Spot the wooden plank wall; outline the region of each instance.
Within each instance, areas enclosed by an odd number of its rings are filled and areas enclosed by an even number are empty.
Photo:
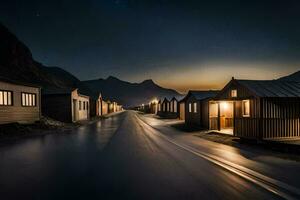
[[[235,119],[235,135],[239,137],[253,138],[268,139],[283,138],[300,137],[300,98],[267,98],[259,100],[251,100],[251,117],[243,117],[237,115]],[[260,109],[260,104],[261,102],[262,114],[261,118],[259,117]]]

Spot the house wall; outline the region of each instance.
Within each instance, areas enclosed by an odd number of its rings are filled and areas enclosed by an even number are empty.
[[[91,117],[98,116],[98,108],[97,108],[99,103],[98,100],[90,99],[90,104],[89,102],[90,106],[90,115]]]
[[[0,82],[0,88],[1,90],[5,90],[12,91],[13,93],[13,99],[12,106],[0,106],[0,124],[13,123],[11,122],[26,123],[33,123],[40,120],[41,109],[40,102],[40,89],[38,88],[20,85],[4,82]],[[23,107],[21,103],[21,93],[23,92],[32,93],[36,94],[37,99],[36,100],[36,106],[34,107]]]
[[[71,101],[72,105],[72,115],[74,114],[74,110],[73,112],[74,107],[73,102],[74,104],[73,99],[76,99],[77,101],[77,105],[78,103],[77,107],[78,109],[76,111],[78,115],[76,116],[78,116],[78,120],[85,120],[89,119],[90,105],[89,103],[88,108],[89,109],[83,109],[83,102],[88,102],[89,102],[89,97],[87,97],[79,95],[77,90],[74,90],[72,93],[72,97]],[[82,102],[81,105],[81,109],[79,109],[79,101],[81,101]]]
[[[180,117],[179,115],[180,120],[185,120],[185,102],[181,102],[180,104],[179,102],[179,109]]]
[[[108,114],[108,103],[104,101],[102,101],[102,115],[104,115]]]
[[[72,122],[72,113],[71,95],[65,94],[61,94],[63,95],[43,95],[42,98],[42,114],[49,117],[59,121],[66,122]]]
[[[201,110],[201,126],[206,129],[209,129],[209,101],[208,99],[206,100],[201,101],[200,106],[201,104],[200,112]]]
[[[193,96],[190,96],[190,97],[186,99],[185,119],[185,123],[188,125],[197,126],[202,126],[201,119],[201,105],[200,101],[196,100]],[[197,105],[196,114],[194,111],[194,103],[198,104]],[[190,113],[189,111],[189,104],[191,104],[192,109]]]
[[[236,122],[237,131],[236,135],[240,137],[260,139],[288,138],[300,136],[300,98],[263,98],[257,100],[252,103],[257,104],[258,114],[260,110],[261,112],[261,118],[256,112],[257,115],[251,116],[251,118],[244,118]]]

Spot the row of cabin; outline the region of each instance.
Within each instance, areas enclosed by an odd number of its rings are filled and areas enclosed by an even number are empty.
[[[241,138],[254,139],[271,139],[294,138],[300,136],[300,82],[294,81],[268,80],[269,81],[253,80],[238,80],[233,78],[221,91],[189,91],[187,95],[178,102],[174,97],[173,101],[166,98],[158,102],[158,110],[157,114],[163,117],[175,117],[175,114],[189,126],[195,126],[226,134],[230,134]]]
[[[87,120],[91,117],[105,115],[109,113],[121,111],[122,110],[122,106],[108,100],[104,100],[101,95],[100,95],[95,98],[80,94],[77,89],[71,90],[58,89],[52,90],[44,90],[42,91],[40,87],[28,84],[21,83],[1,78],[0,79],[0,124],[19,123],[29,124],[40,120],[42,114],[48,117],[64,122],[76,122],[82,120]]]

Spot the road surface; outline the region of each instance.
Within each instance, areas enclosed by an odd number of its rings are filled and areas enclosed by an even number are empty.
[[[246,168],[240,169],[238,164],[235,168],[224,160],[218,160],[218,157],[207,157],[207,153],[179,141],[170,136],[163,134],[144,118],[133,111],[127,111],[95,123],[84,126],[65,134],[54,134],[24,139],[8,144],[1,144],[0,149],[0,196],[2,200],[9,199],[273,199],[292,198],[291,192],[298,193],[297,188],[277,182],[272,185],[273,179],[267,180],[259,174],[253,174],[253,170],[245,174]],[[219,146],[224,149],[224,144]]]

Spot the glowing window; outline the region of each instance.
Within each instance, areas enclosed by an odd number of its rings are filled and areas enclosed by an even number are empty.
[[[243,117],[249,117],[250,115],[250,101],[248,100],[243,100],[242,105],[243,113]]]
[[[11,106],[12,104],[12,92],[10,91],[0,91],[0,105],[7,106]]]
[[[197,103],[192,104],[194,105],[194,113],[197,113]]]
[[[189,103],[189,110],[190,114],[192,111],[192,105],[193,104]]]
[[[237,97],[237,90],[235,89],[236,90],[231,90],[231,97]]]
[[[21,95],[22,101],[21,99],[22,106],[29,107],[35,107],[36,105],[36,94],[26,93],[22,93]]]

